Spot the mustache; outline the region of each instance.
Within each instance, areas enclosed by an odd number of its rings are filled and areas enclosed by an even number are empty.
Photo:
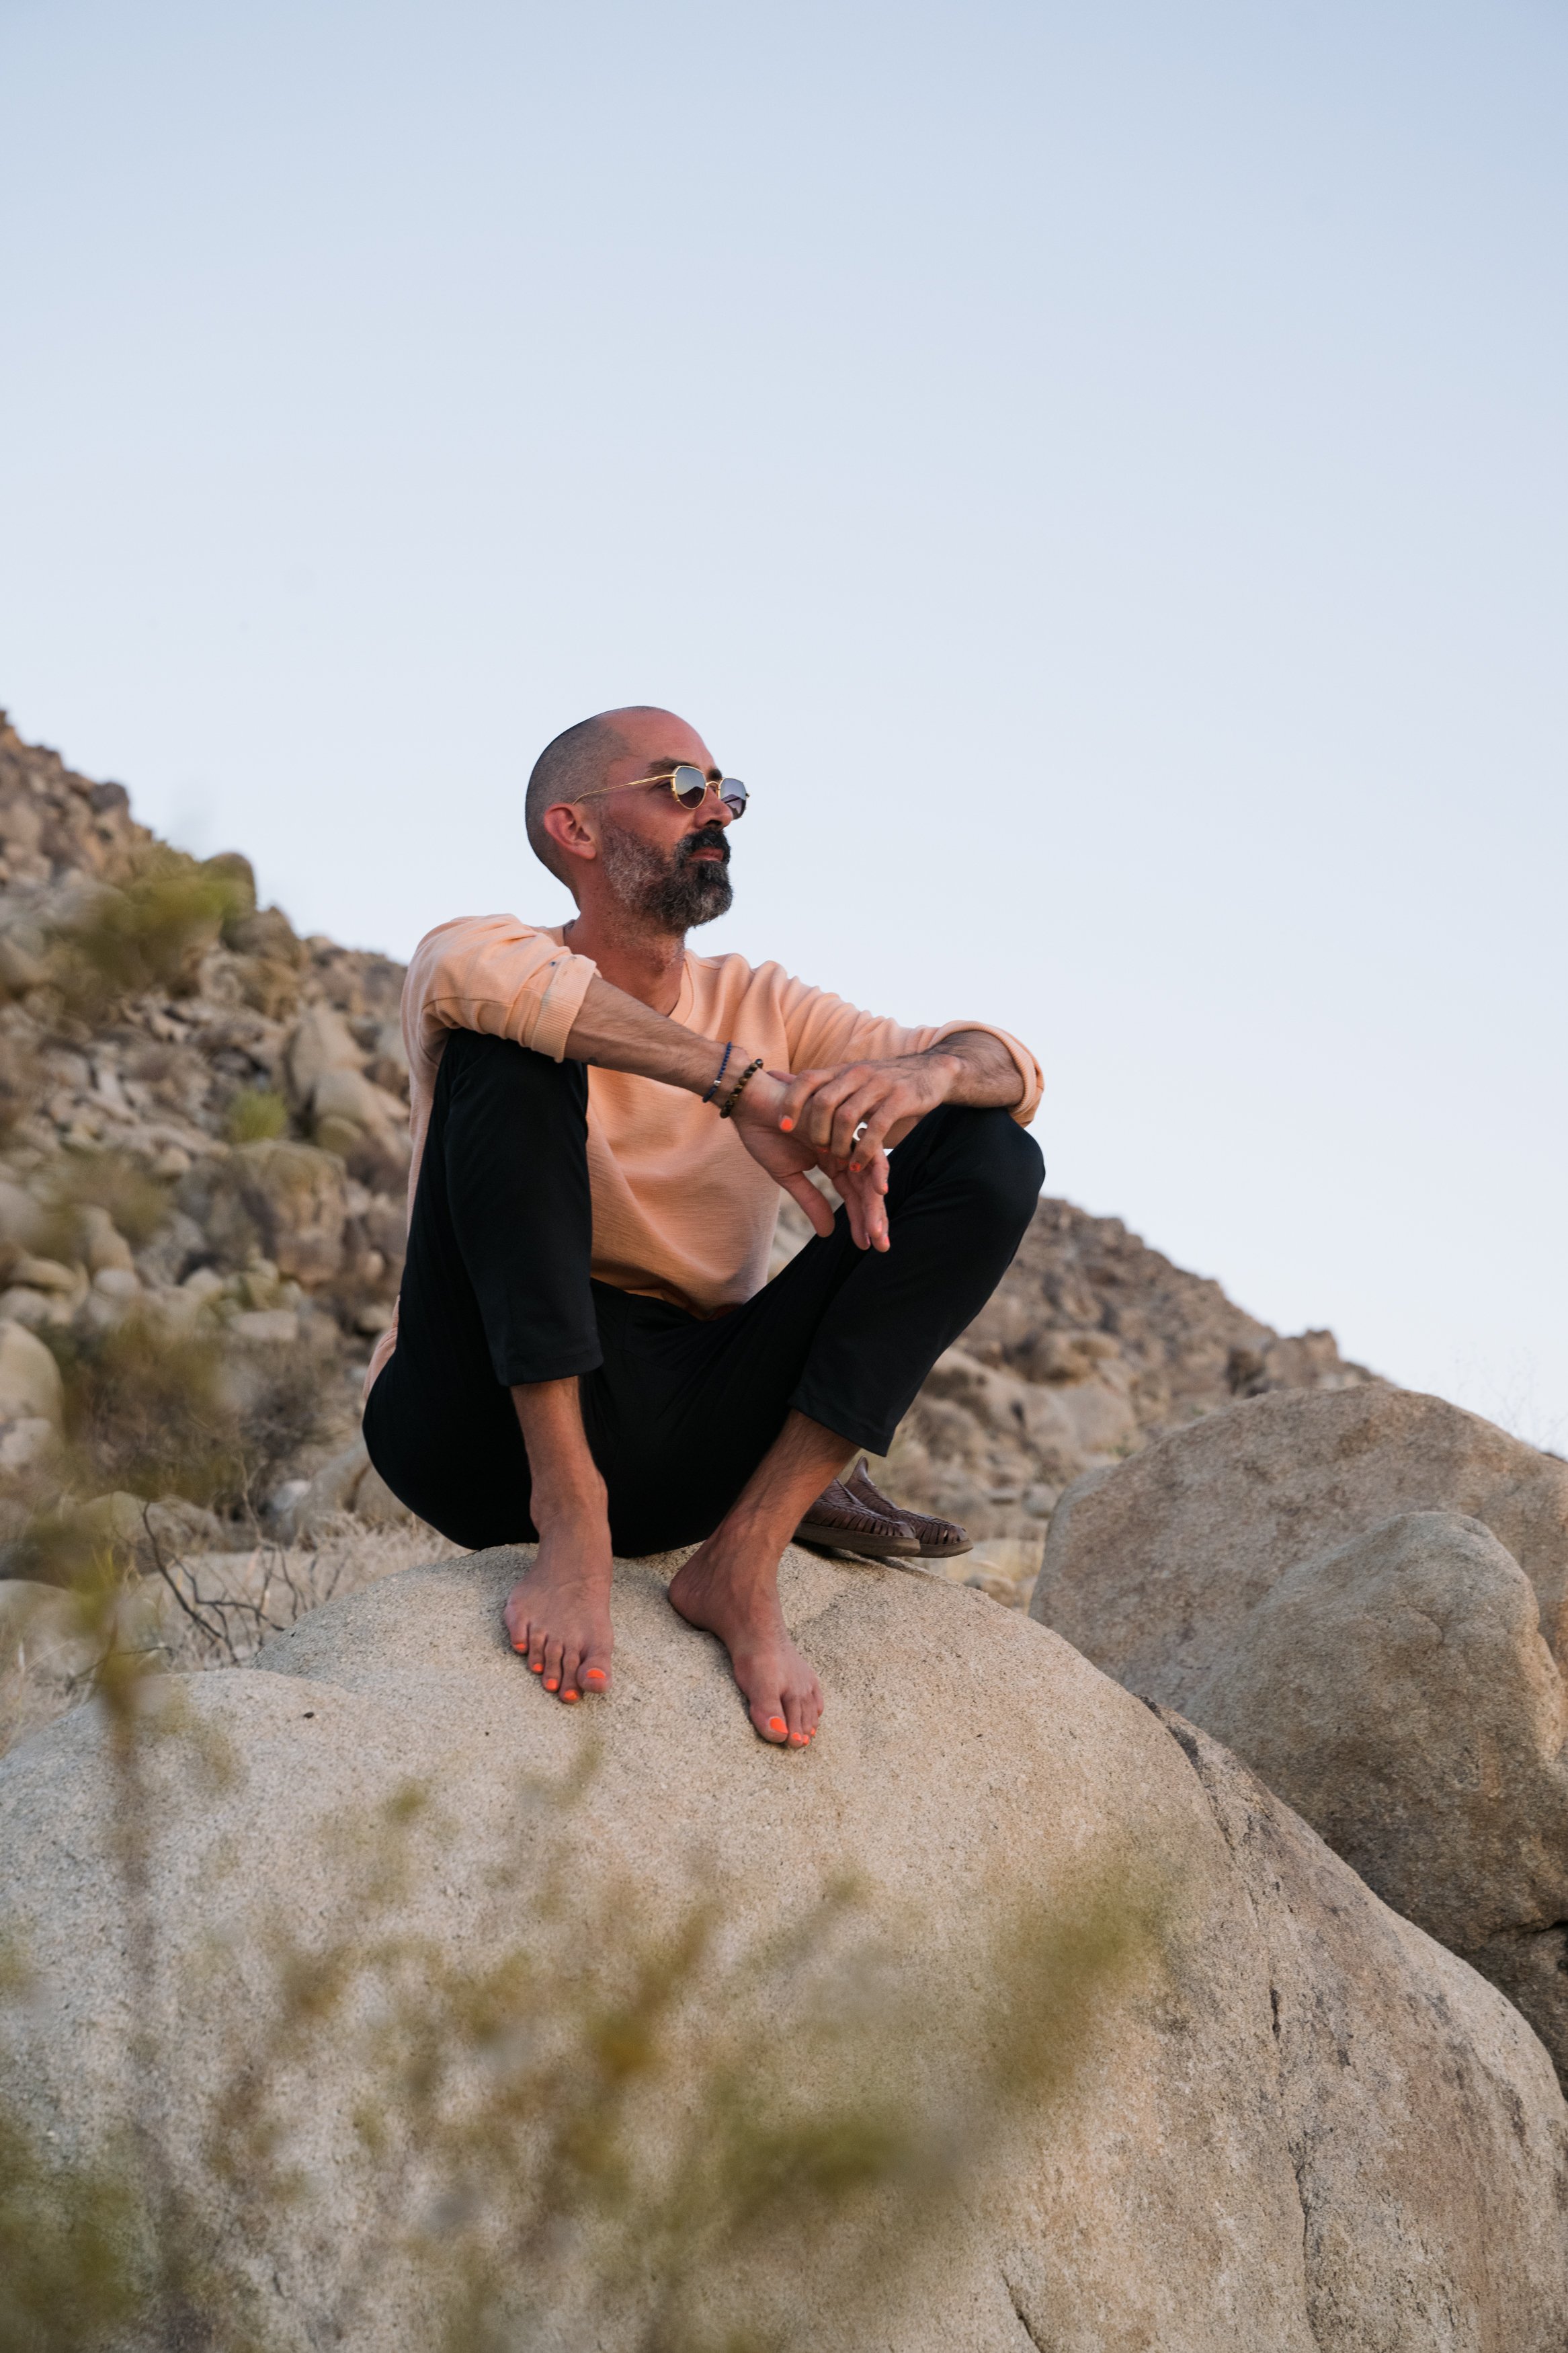
[[[689,865],[699,851],[710,849],[718,851],[722,864],[727,867],[731,857],[725,827],[713,820],[681,840],[677,849],[675,861],[677,868]]]

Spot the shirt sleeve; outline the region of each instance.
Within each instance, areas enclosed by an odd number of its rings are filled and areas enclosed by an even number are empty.
[[[508,914],[456,920],[437,927],[421,941],[409,965],[403,999],[403,1028],[411,1070],[438,1061],[447,1029],[464,1029],[512,1040],[559,1061],[596,966],[591,959],[574,955],[549,934]]]
[[[881,1060],[923,1051],[963,1031],[978,1030],[994,1038],[1008,1050],[1018,1071],[1024,1091],[1011,1115],[1026,1126],[1036,1115],[1043,1092],[1043,1073],[1033,1053],[1012,1035],[991,1022],[959,1018],[936,1026],[908,1028],[855,1008],[835,995],[787,978],[782,990],[782,1008],[790,1048],[790,1068],[796,1071],[860,1060]]]

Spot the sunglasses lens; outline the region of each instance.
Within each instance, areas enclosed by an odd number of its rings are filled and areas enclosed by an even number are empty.
[[[747,786],[737,778],[724,777],[717,789],[732,818],[738,818],[744,814],[749,797]]]
[[[707,782],[700,771],[693,765],[679,765],[674,769],[671,779],[671,787],[678,801],[683,808],[693,809],[700,806],[707,793]]]

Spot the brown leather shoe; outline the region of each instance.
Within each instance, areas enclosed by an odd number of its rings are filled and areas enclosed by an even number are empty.
[[[917,1538],[919,1556],[926,1558],[952,1558],[971,1551],[973,1542],[960,1525],[935,1516],[920,1514],[882,1495],[871,1483],[867,1460],[862,1456],[847,1482],[843,1482],[849,1496],[862,1507],[886,1514],[907,1526]]]
[[[851,1493],[842,1481],[835,1480],[824,1490],[796,1528],[794,1540],[805,1545],[846,1550],[874,1558],[903,1558],[918,1556],[921,1547],[918,1536],[900,1512],[879,1497],[871,1504]]]

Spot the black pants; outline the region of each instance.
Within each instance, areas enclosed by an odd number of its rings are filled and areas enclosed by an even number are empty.
[[[893,1154],[888,1205],[892,1249],[885,1254],[857,1250],[844,1212],[750,1302],[713,1320],[591,1281],[586,1066],[553,1060],[512,1043],[458,1030],[445,1048],[412,1218],[395,1354],[377,1379],[365,1409],[364,1434],[375,1469],[416,1514],[469,1548],[531,1538],[530,1470],[509,1387],[578,1375],[586,1437],[607,1486],[615,1549],[637,1556],[701,1540],[716,1526],[795,1408],[869,1452],[883,1453],[932,1363],[976,1315],[1013,1258],[1037,1201],[1044,1171],[1038,1147],[1005,1111],[942,1108],[924,1118]]]

